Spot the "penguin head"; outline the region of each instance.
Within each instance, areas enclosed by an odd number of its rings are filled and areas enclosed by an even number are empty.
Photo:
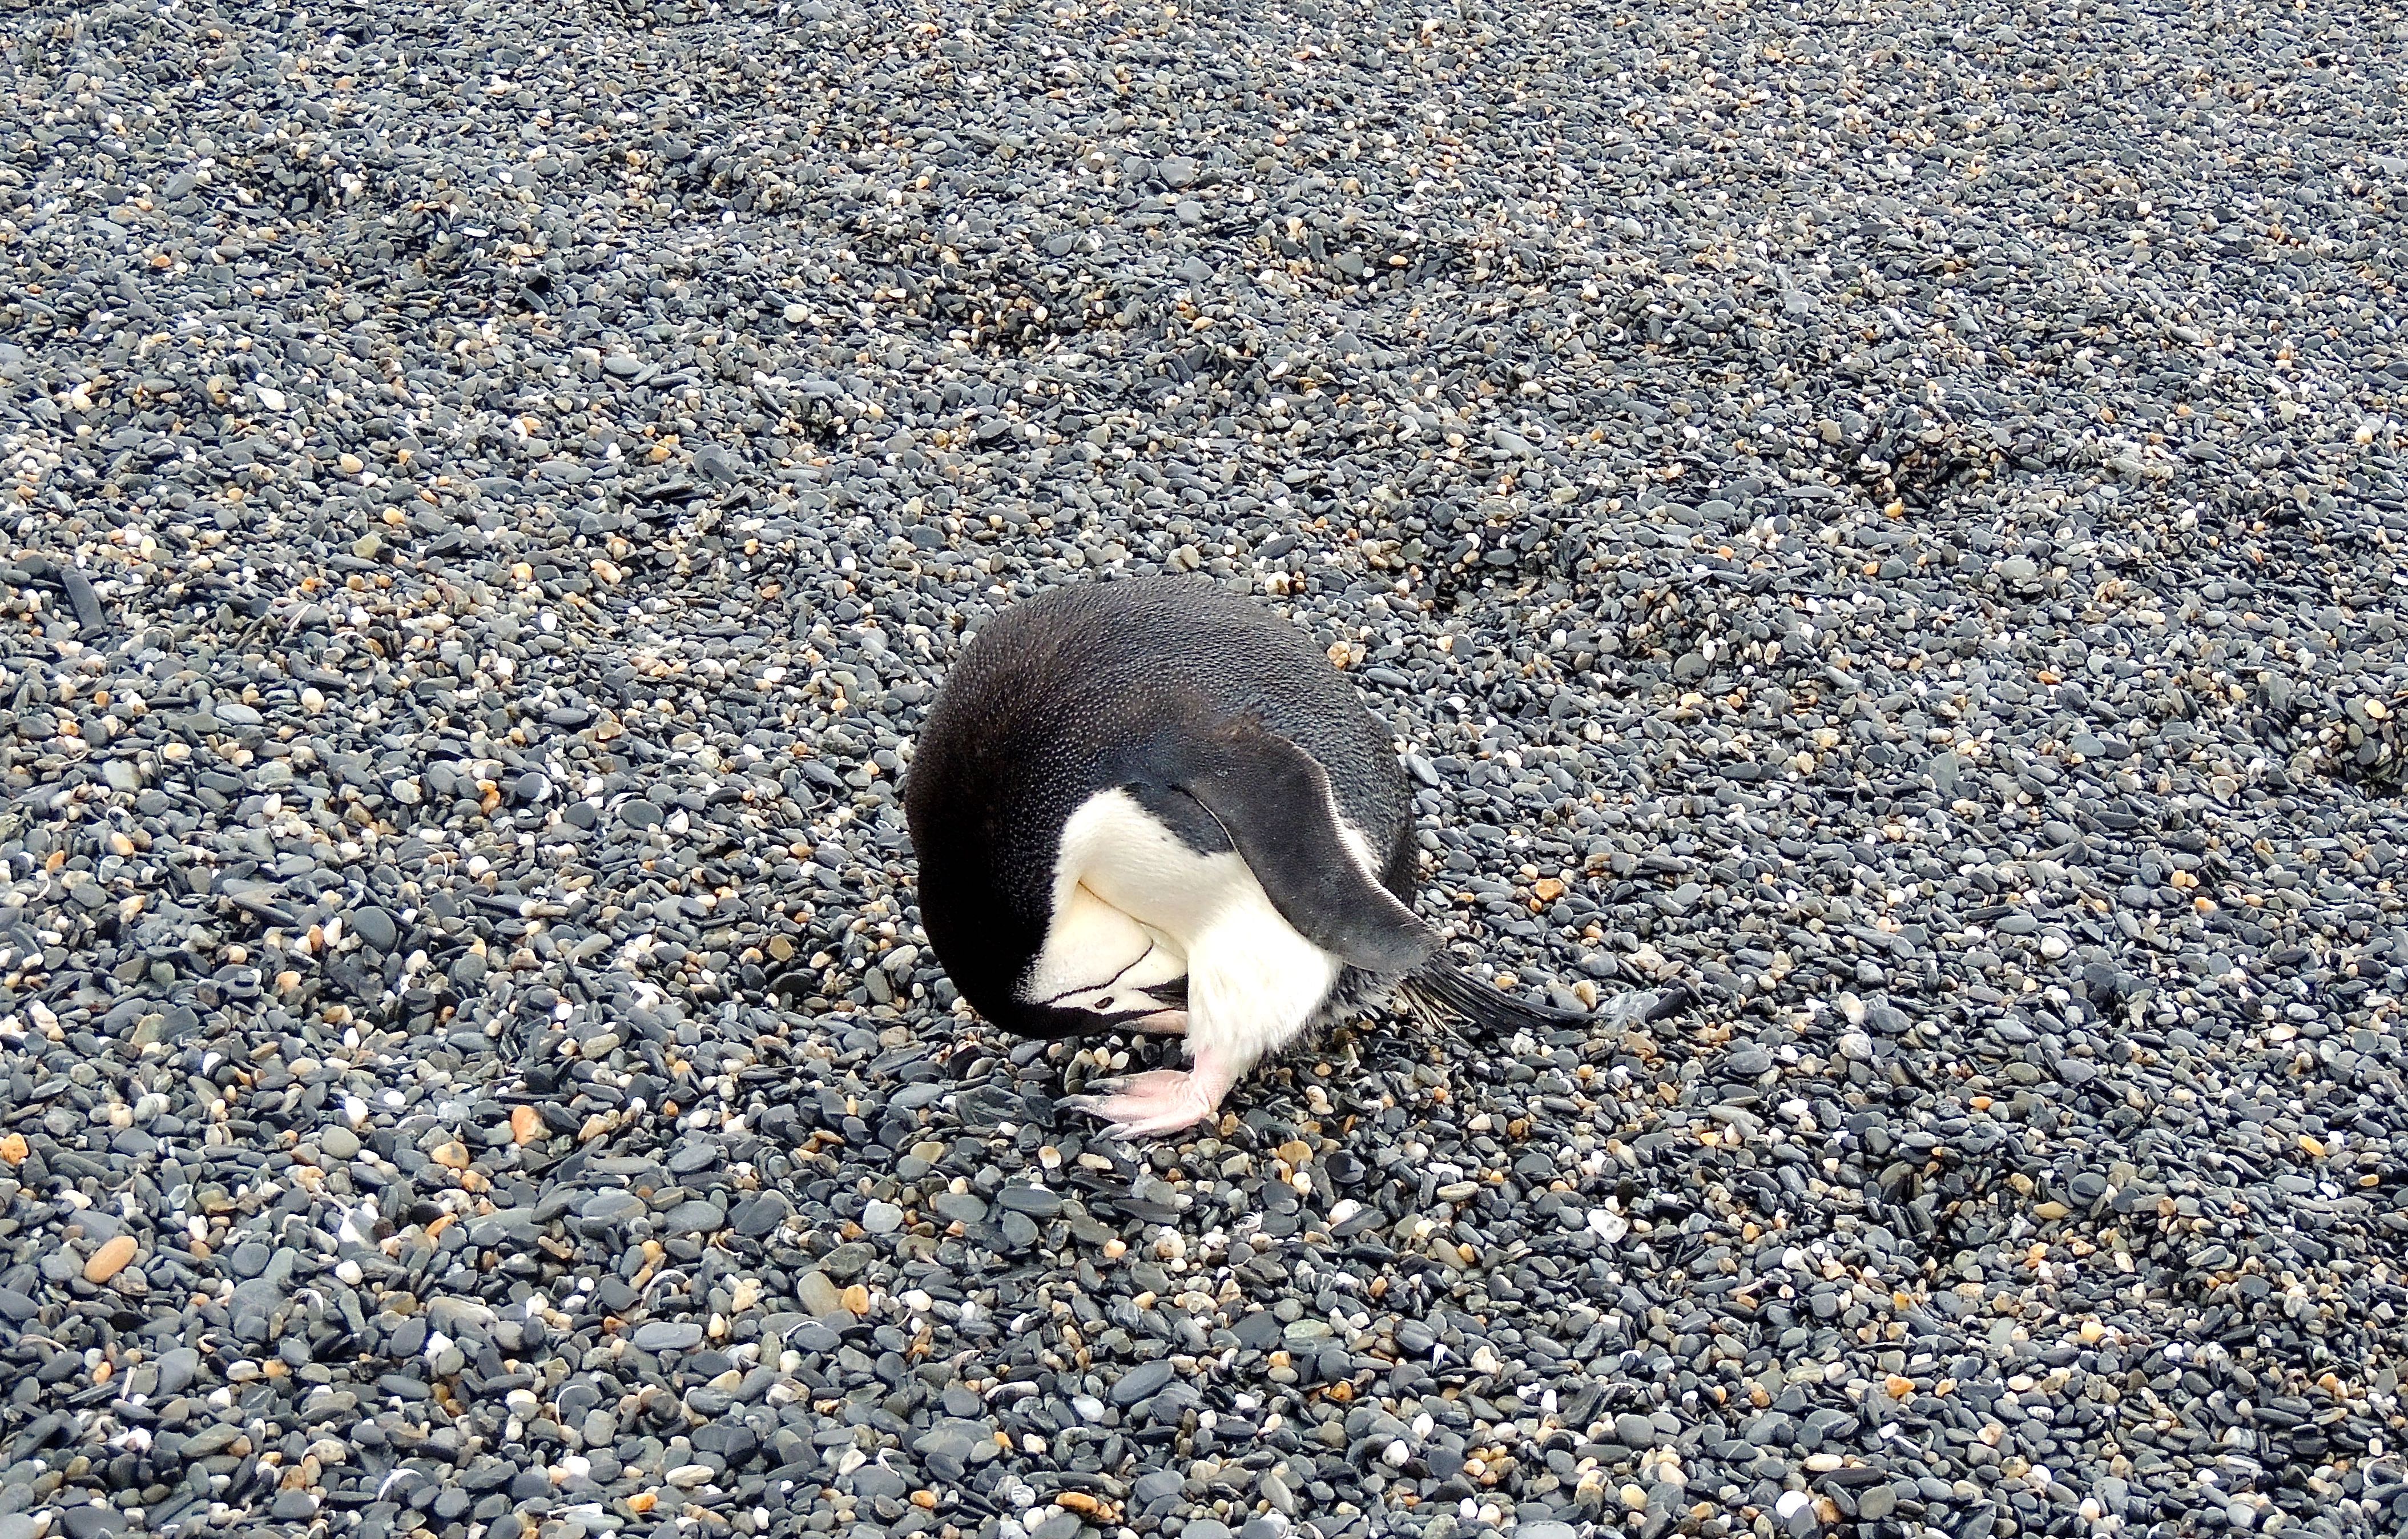
[[[1181,977],[1143,987],[1111,984],[1017,1005],[1007,1026],[1026,1035],[1054,1038],[1134,1030],[1183,1031],[1187,1004],[1187,979]]]

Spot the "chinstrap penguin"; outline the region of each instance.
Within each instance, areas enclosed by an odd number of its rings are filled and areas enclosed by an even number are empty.
[[[1132,1137],[1172,1132],[1208,1118],[1242,1074],[1282,1047],[1395,991],[1494,1028],[1595,1021],[1512,1000],[1455,968],[1412,907],[1414,865],[1410,793],[1385,728],[1297,626],[1198,578],[1114,580],[1057,589],[1003,611],[967,648],[932,705],[905,781],[905,807],[918,859],[920,917],[936,955],[970,1005],[1005,1029],[1042,1039],[1122,1029],[1184,1035],[1192,1067],[1136,1075],[1070,1102]],[[1608,1019],[1656,1020],[1684,1001],[1682,990],[1619,998]]]

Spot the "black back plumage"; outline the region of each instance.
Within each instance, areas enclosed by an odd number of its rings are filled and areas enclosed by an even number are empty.
[[[1004,611],[966,649],[930,710],[905,786],[906,810],[920,865],[922,921],[957,987],[989,1019],[1051,1035],[1011,995],[1012,987],[1044,942],[1059,836],[1068,818],[1095,793],[1125,784],[1176,784],[1177,768],[1162,761],[1224,723],[1252,723],[1297,745],[1324,769],[1341,814],[1366,836],[1381,862],[1381,883],[1410,908],[1412,872],[1410,797],[1387,730],[1304,633],[1261,605],[1227,595],[1202,579],[1146,577],[1056,589]],[[1145,804],[1193,848],[1208,853],[1232,848],[1228,837],[1198,805],[1177,798]]]

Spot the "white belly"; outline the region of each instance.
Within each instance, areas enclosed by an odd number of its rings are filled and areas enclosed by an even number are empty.
[[[1129,994],[1184,976],[1188,979],[1186,1030],[1199,1051],[1207,1039],[1248,1063],[1286,1043],[1311,1024],[1339,975],[1340,960],[1308,941],[1279,914],[1247,864],[1234,852],[1199,856],[1121,790],[1100,793],[1079,809],[1064,828],[1054,876],[1054,920],[1024,997],[1087,1009],[1130,1008]]]

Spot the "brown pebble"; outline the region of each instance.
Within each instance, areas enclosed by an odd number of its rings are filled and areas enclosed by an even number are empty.
[[[109,1282],[134,1259],[137,1252],[137,1243],[132,1235],[120,1234],[104,1243],[86,1262],[83,1271],[84,1280],[98,1286]]]
[[[536,1141],[542,1135],[543,1124],[540,1115],[533,1106],[521,1105],[513,1108],[510,1115],[510,1126],[512,1141],[515,1145],[523,1146]]]

